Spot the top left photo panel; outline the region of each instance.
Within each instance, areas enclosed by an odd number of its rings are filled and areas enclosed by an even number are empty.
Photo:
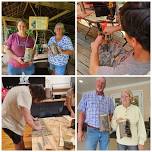
[[[2,65],[2,75],[75,75],[75,2],[2,2],[2,55],[1,59]]]

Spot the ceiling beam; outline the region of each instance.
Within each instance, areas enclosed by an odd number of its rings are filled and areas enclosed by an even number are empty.
[[[70,12],[69,10],[66,10],[50,18],[49,21],[52,21],[66,14]]]
[[[22,18],[18,18],[12,17],[2,16],[2,19],[6,21],[9,21],[16,22],[16,21],[21,19]],[[27,21],[28,21],[28,19],[24,19]]]
[[[35,4],[35,5],[39,5],[48,7],[53,8],[64,10],[74,11],[75,7],[76,6],[72,3],[62,2],[29,2]]]

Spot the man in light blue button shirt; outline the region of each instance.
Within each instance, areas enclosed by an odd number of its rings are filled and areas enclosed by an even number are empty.
[[[78,140],[81,141],[82,141],[84,137],[83,126],[84,121],[87,125],[87,130],[85,142],[85,149],[88,150],[96,150],[98,142],[99,142],[99,149],[102,150],[106,150],[108,149],[109,137],[109,132],[107,131],[101,131],[99,130],[100,126],[100,115],[106,114],[110,116],[108,117],[111,119],[114,109],[114,105],[112,100],[111,98],[104,95],[104,92],[103,92],[106,85],[106,81],[105,78],[98,78],[96,81],[96,91],[91,91],[84,93],[80,102],[78,106],[78,111],[80,112],[78,122]]]

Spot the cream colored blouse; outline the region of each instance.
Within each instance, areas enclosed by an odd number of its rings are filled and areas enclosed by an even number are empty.
[[[147,137],[145,127],[143,118],[139,108],[136,106],[131,104],[128,108],[126,108],[122,105],[116,107],[112,120],[112,126],[113,130],[116,130],[117,142],[118,143],[124,145],[128,145],[128,146],[141,144],[144,145],[144,141],[145,143]],[[120,138],[119,126],[117,122],[115,121],[120,118],[129,119],[130,123],[130,128],[132,135],[132,137],[126,137]]]

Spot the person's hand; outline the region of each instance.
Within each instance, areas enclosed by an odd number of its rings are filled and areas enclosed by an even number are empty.
[[[37,126],[33,129],[37,131],[42,130],[42,126],[40,125]]]
[[[104,40],[104,36],[102,35],[98,35],[94,42],[94,45],[97,47],[102,44]]]
[[[103,43],[105,42],[104,36],[102,35],[98,35],[94,42],[91,43],[91,50],[93,51],[97,51],[99,46]]]
[[[27,65],[31,66],[33,63],[33,61],[31,61],[27,63],[29,64]]]
[[[70,117],[75,118],[75,114],[72,110],[71,115],[72,116]]]
[[[109,35],[113,33],[115,31],[115,27],[111,26],[107,26],[103,31],[103,32],[105,35]]]
[[[16,59],[18,63],[22,64],[26,64],[25,63],[22,58],[23,57],[17,57]]]
[[[118,123],[123,120],[125,120],[123,118],[119,118],[115,121]]]
[[[36,131],[41,130],[42,130],[42,127],[39,121],[35,121],[34,124],[35,122],[35,126],[34,130],[38,130]]]
[[[84,132],[81,130],[82,131],[78,130],[78,141],[82,142],[84,139]]]
[[[138,146],[138,150],[144,150],[144,145],[139,144]]]
[[[38,121],[38,117],[33,117],[33,121]]]

